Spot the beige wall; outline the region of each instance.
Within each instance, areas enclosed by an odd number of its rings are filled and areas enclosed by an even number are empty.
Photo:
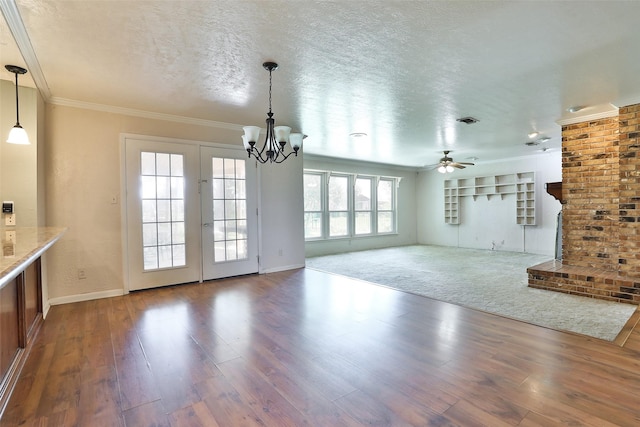
[[[37,105],[39,101],[38,93],[34,88],[19,87],[20,115],[20,122],[30,138],[31,145],[15,145],[6,143],[9,132],[16,122],[15,82],[0,79],[0,201],[10,200],[15,202],[16,226],[36,226],[38,219],[37,183],[38,177],[38,146]],[[2,226],[5,218],[0,218]]]
[[[242,131],[130,116],[121,114],[48,104],[46,110],[46,221],[48,226],[66,226],[69,230],[50,251],[47,259],[49,296],[55,303],[81,299],[87,294],[95,296],[114,294],[123,290],[121,230],[121,203],[120,134],[127,133],[226,144],[239,144]],[[272,253],[283,245],[283,256],[264,259],[260,269],[270,271],[304,265],[304,256],[296,247],[303,244],[301,183],[302,179],[302,162],[299,158],[268,174],[260,173],[262,203],[267,205],[261,218],[263,224],[269,224],[268,232],[277,234],[283,220],[289,225],[293,224],[293,229],[283,227],[286,242],[275,242],[271,239],[261,239],[262,252]],[[284,194],[278,192],[279,180],[292,178],[294,184],[287,183]],[[78,269],[85,269],[87,279],[78,279]],[[273,208],[270,201],[277,192],[278,198]],[[262,169],[272,168],[277,165],[263,165]],[[114,195],[118,203],[112,205]],[[298,174],[300,185],[295,184]],[[301,194],[290,194],[297,190]],[[296,220],[300,225],[297,231]]]

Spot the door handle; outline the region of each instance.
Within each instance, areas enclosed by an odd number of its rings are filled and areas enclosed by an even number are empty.
[[[209,223],[205,223],[201,225],[203,225],[203,227],[209,227],[213,224]]]

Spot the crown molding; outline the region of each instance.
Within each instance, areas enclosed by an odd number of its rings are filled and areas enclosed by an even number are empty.
[[[584,113],[580,114],[580,112],[569,117],[562,118],[556,121],[557,124],[561,126],[596,120],[618,116],[620,110],[615,105],[608,103],[591,107],[584,108]]]
[[[51,93],[41,68],[21,17],[17,6],[14,0],[0,0],[0,9],[11,32],[18,48],[25,62],[26,67],[30,73],[32,79],[45,101],[51,99]]]
[[[84,109],[124,115],[164,121],[176,122],[184,124],[226,129],[236,131],[242,131],[242,126],[230,123],[174,115],[114,106],[67,99],[65,98],[52,97],[48,101],[48,103],[55,105]]]

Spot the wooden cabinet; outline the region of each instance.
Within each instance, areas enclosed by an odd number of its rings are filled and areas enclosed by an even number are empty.
[[[446,224],[460,224],[459,207],[464,197],[470,197],[474,200],[481,196],[488,198],[499,197],[503,200],[507,194],[516,195],[516,223],[525,226],[535,225],[536,221],[535,176],[534,172],[519,173],[467,178],[444,180],[444,216]]]
[[[25,350],[31,343],[42,321],[42,302],[40,258],[38,258],[18,273],[16,277],[6,282],[0,289],[0,416],[8,401],[10,393],[19,375],[20,369],[26,358]]]
[[[19,324],[18,297],[19,277],[8,282],[0,291],[0,378],[4,378],[5,374],[9,369],[19,349],[19,336],[18,332]]]

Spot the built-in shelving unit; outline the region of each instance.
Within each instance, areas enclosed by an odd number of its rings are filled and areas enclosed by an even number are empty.
[[[450,224],[459,224],[458,207],[458,188],[447,187],[447,181],[445,181],[444,196],[444,207],[445,223]],[[452,180],[448,180],[450,184]]]
[[[444,180],[444,210],[445,224],[460,224],[459,205],[462,197],[471,197],[475,200],[482,195],[487,198],[498,197],[502,199],[509,194],[516,194],[516,223],[520,225],[535,225],[535,172],[529,172],[520,173]]]
[[[517,224],[522,225],[535,225],[535,187],[534,172],[530,172],[526,173],[517,173],[518,180],[516,193],[517,197],[517,205],[516,214]]]

